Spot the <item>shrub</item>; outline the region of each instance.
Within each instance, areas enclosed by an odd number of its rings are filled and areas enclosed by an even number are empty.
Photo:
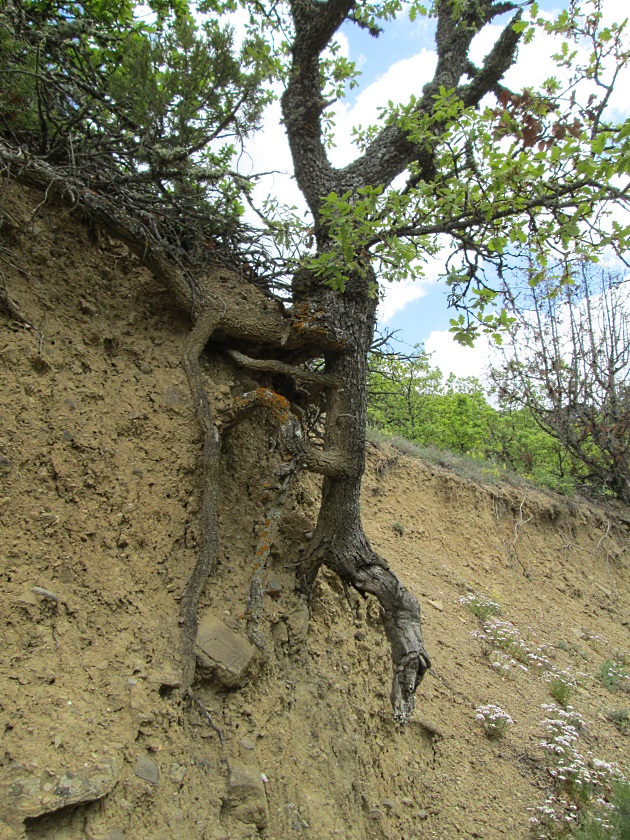
[[[597,678],[605,688],[612,692],[617,692],[622,691],[630,693],[630,674],[624,662],[625,654],[619,654],[613,659],[606,659],[602,664]]]
[[[500,615],[502,610],[499,604],[488,597],[475,593],[470,593],[460,599],[460,602],[468,608],[470,612],[483,622],[492,616]]]
[[[487,737],[491,739],[498,739],[504,737],[509,727],[513,722],[509,714],[498,706],[493,704],[489,704],[476,709],[476,720],[480,722]]]
[[[605,714],[607,720],[613,723],[620,733],[624,735],[630,735],[630,711],[626,708],[608,710]]]
[[[562,676],[559,675],[553,676],[549,682],[549,687],[550,693],[554,700],[563,708],[567,708],[569,702],[573,697],[575,690],[575,686],[573,685]]]

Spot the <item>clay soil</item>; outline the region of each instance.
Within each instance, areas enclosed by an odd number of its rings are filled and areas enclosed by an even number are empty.
[[[86,226],[69,211],[42,203],[42,195],[1,183],[0,282],[17,309],[0,311],[0,837],[109,840],[288,838],[503,838],[532,837],[530,820],[553,788],[548,754],[540,747],[552,673],[564,671],[578,682],[571,701],[586,723],[580,737],[580,754],[630,767],[630,741],[609,717],[630,707],[630,694],[610,691],[596,678],[604,661],[620,661],[630,652],[629,513],[544,495],[533,489],[479,484],[385,447],[370,446],[362,510],[369,537],[422,604],[425,635],[434,666],[419,689],[415,717],[404,730],[394,723],[389,703],[390,661],[377,604],[356,598],[325,572],[318,581],[311,618],[293,591],[293,571],[317,513],[318,481],[306,475],[295,483],[283,513],[267,568],[262,631],[267,644],[242,688],[226,690],[210,680],[196,683],[195,692],[207,712],[179,697],[179,597],[196,560],[200,438],[180,358],[190,324],[165,291],[118,242]],[[242,636],[255,549],[268,509],[274,458],[272,420],[260,412],[227,435],[222,459],[219,563],[200,604]],[[499,670],[501,652],[483,638],[482,624],[461,599],[490,596],[530,650],[546,661]],[[242,819],[226,797],[229,762],[237,760],[263,778],[268,820],[265,828]],[[218,352],[208,355],[207,384],[217,413],[253,383]],[[475,715],[483,704],[497,704],[514,720],[503,738],[489,739]]]

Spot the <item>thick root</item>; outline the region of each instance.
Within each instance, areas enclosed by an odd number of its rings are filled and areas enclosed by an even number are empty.
[[[195,566],[182,595],[180,606],[180,621],[182,626],[181,649],[182,673],[182,692],[188,693],[194,676],[196,660],[195,645],[198,622],[197,609],[199,600],[208,579],[216,563],[218,552],[218,520],[217,515],[220,453],[220,438],[209,403],[199,363],[199,358],[219,321],[219,317],[213,312],[199,319],[189,337],[184,355],[183,364],[189,383],[197,416],[204,435],[202,467],[200,518],[201,545]]]
[[[342,552],[337,549],[333,555],[326,557],[325,564],[364,596],[370,594],[376,597],[383,611],[385,630],[391,649],[393,676],[390,698],[395,719],[403,725],[409,720],[414,710],[415,693],[426,672],[432,665],[425,646],[421,626],[421,612],[417,599],[405,588],[383,558],[371,549],[365,536],[361,535],[356,544]]]

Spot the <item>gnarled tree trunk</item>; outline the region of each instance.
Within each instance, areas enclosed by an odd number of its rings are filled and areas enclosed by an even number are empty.
[[[374,594],[382,607],[385,627],[392,651],[393,677],[391,700],[397,720],[404,723],[413,711],[414,693],[430,663],[424,644],[420,621],[420,609],[416,598],[402,585],[385,560],[373,550],[363,530],[360,509],[360,498],[365,459],[367,372],[367,356],[373,340],[375,321],[376,299],[367,292],[372,274],[368,269],[368,277],[351,281],[343,295],[328,293],[327,320],[334,325],[335,333],[344,336],[345,346],[341,351],[325,353],[326,372],[344,384],[341,388],[329,389],[326,403],[325,448],[344,454],[341,460],[347,467],[341,474],[324,476],[320,509],[316,529],[304,557],[301,571],[303,588],[309,596],[319,567],[324,564],[363,595]]]

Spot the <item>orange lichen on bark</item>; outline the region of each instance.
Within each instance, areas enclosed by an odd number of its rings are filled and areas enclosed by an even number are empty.
[[[313,310],[306,304],[302,304],[294,310],[292,325],[296,330],[304,330],[308,329],[317,331],[321,333],[325,333],[325,328],[318,322],[323,318],[324,314],[322,310]]]
[[[268,388],[261,387],[255,390],[256,397],[256,401],[262,405],[270,409],[280,423],[284,423],[288,421],[290,414],[290,404],[288,399]]]

